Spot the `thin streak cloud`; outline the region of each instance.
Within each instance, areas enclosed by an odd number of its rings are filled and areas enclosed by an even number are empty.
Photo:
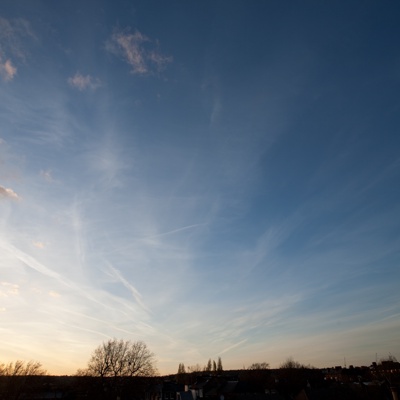
[[[148,239],[160,237],[170,235],[184,231],[199,227],[207,225],[205,224],[192,224],[194,225],[190,225],[183,227],[171,230],[172,231],[163,232],[158,234],[145,237],[145,239]]]
[[[142,300],[142,296],[141,295],[134,286],[127,281],[122,275],[120,271],[119,271],[115,268],[109,264],[109,268],[114,276],[116,278],[128,289],[129,289],[133,296],[135,300],[145,311],[149,312],[149,310],[145,305]]]
[[[239,342],[232,345],[226,348],[219,353],[219,355],[221,355],[228,352],[233,349],[238,347],[243,344],[247,342],[247,339],[244,339]]]
[[[70,287],[75,286],[70,282],[69,282],[59,274],[50,269],[43,265],[34,258],[20,250],[14,246],[8,243],[4,239],[0,239],[0,245],[5,251],[14,256],[21,261],[26,265],[31,268],[44,275],[54,279]]]

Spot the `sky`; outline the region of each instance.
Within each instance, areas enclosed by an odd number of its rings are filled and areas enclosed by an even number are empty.
[[[0,362],[38,360],[51,374],[72,374],[86,366],[94,349],[109,338],[145,342],[156,357],[159,374],[177,373],[179,363],[189,366],[221,358],[224,369],[242,369],[256,362],[267,362],[275,369],[289,357],[312,366],[367,365],[390,354],[400,359],[400,46],[399,3],[395,1],[276,1],[34,0],[1,0],[0,9]]]

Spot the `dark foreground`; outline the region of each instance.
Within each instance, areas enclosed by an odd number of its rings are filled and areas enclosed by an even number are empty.
[[[129,377],[105,378],[82,376],[0,376],[0,400],[54,400],[58,399],[83,400],[245,400],[355,400],[361,399],[376,400],[399,400],[400,370],[375,371],[370,368],[355,368],[343,369],[339,367],[325,370],[304,368],[296,369],[223,371],[217,374],[203,373],[180,374],[167,377]]]

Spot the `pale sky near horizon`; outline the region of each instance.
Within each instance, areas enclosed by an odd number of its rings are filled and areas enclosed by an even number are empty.
[[[179,364],[192,365],[221,357],[224,369],[238,369],[263,360],[275,368],[289,357],[319,367],[348,364],[365,365],[389,354],[400,357],[400,135],[400,23],[400,3],[393,1],[221,1],[1,0],[0,11],[0,361],[39,360],[51,374],[72,374],[85,366],[94,348],[110,337],[144,341],[155,354],[160,374],[175,373]]]

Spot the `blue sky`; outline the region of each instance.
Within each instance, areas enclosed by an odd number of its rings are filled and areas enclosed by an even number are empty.
[[[94,348],[110,337],[145,341],[156,356],[160,373],[176,373],[179,362],[189,366],[221,357],[225,369],[234,369],[265,361],[275,368],[289,357],[319,367],[348,364],[369,365],[376,357],[399,356],[400,306],[400,224],[399,155],[400,99],[399,3],[392,1],[337,2],[207,1],[1,1],[0,12],[0,361],[39,360],[49,372],[72,374],[86,364]]]

